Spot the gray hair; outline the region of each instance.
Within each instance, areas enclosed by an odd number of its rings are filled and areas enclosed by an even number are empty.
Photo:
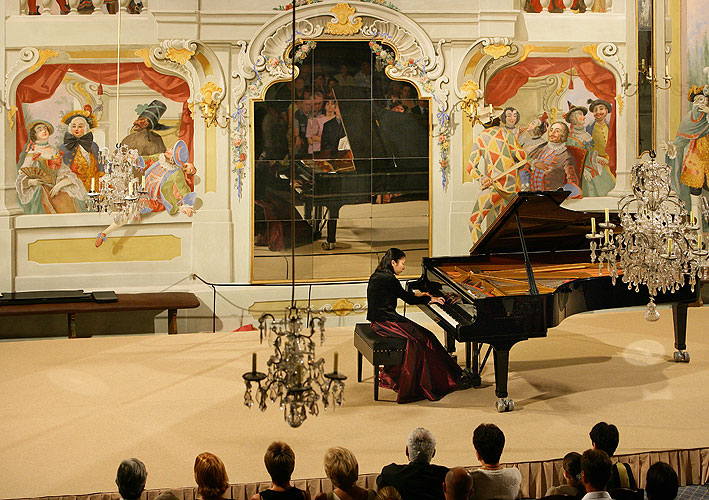
[[[435,452],[436,441],[431,432],[424,428],[420,427],[413,430],[409,435],[407,439],[407,445],[410,461],[420,463],[430,463],[431,460]]]

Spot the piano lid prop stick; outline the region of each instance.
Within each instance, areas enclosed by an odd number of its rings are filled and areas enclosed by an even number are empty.
[[[591,220],[591,233],[595,235],[596,231],[596,224],[595,217],[592,217]]]

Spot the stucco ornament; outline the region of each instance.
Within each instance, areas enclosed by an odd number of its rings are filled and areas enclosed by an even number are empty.
[[[353,35],[359,32],[362,27],[363,23],[360,17],[355,18],[354,15],[357,10],[346,3],[339,3],[330,10],[334,15],[333,21],[328,22],[325,32],[329,34],[338,35]]]

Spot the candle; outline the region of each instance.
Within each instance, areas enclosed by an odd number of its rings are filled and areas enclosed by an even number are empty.
[[[702,250],[702,237],[703,235],[701,231],[698,234],[698,250]]]
[[[609,221],[609,209],[607,208],[605,208],[605,222],[608,223]]]
[[[95,192],[95,178],[92,177],[91,180],[91,192]]]
[[[130,182],[128,186],[128,195],[131,196],[133,195],[133,182]]]
[[[596,224],[595,217],[592,217],[591,220],[591,233],[594,234],[596,233]]]
[[[302,385],[303,370],[303,366],[299,363],[297,366],[296,372],[297,378],[297,383],[298,385]]]
[[[652,68],[651,65],[648,69],[648,77],[647,75],[648,80],[652,80],[653,79],[653,75]]]
[[[692,212],[690,212],[690,224],[693,225],[694,225],[695,220],[694,213]]]
[[[492,117],[493,111],[493,107],[491,103],[489,106],[489,113]]]
[[[257,354],[254,352],[252,355],[252,373],[256,373],[257,363]]]
[[[334,352],[333,367],[333,371],[336,372],[338,371],[338,356],[339,358],[338,352]]]
[[[608,245],[609,243],[609,230],[607,229],[604,230],[605,238],[605,244]]]
[[[669,65],[670,64],[666,63],[665,68],[665,76],[669,76],[670,74],[669,69]]]
[[[141,190],[145,191],[145,175],[143,175],[141,179]]]
[[[667,249],[668,255],[671,255],[672,253],[672,239],[670,238],[668,238],[667,243]]]

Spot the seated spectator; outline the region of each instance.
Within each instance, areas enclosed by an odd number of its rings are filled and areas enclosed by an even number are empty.
[[[118,469],[115,481],[122,499],[125,500],[136,500],[140,498],[145,487],[147,476],[147,472],[144,463],[136,458],[131,458],[122,461]]]
[[[606,490],[606,486],[610,478],[612,466],[609,456],[605,451],[593,448],[585,451],[581,457],[582,483],[587,493],[584,495],[583,500],[610,500],[611,498]]]
[[[546,496],[557,495],[562,495],[580,498],[585,494],[581,480],[581,455],[576,452],[571,452],[564,456],[563,465],[563,473],[566,483],[559,486],[553,486],[546,491]]]
[[[397,489],[391,486],[386,486],[378,490],[375,500],[403,500]]]
[[[455,467],[450,469],[446,475],[443,485],[444,494],[446,500],[467,500],[471,498],[473,494],[473,480],[470,474],[462,467]]]
[[[195,480],[197,484],[197,494],[203,500],[223,500],[224,494],[228,487],[228,476],[223,462],[215,455],[208,452],[204,452],[197,456],[195,460],[194,469]]]
[[[176,495],[175,495],[171,492],[167,491],[162,493],[155,498],[155,500],[179,500]]]
[[[431,432],[424,428],[419,427],[413,430],[408,436],[405,451],[409,463],[405,465],[400,465],[393,463],[384,467],[377,479],[377,487],[381,489],[386,486],[392,486],[397,489],[403,500],[428,499],[444,500],[443,485],[448,468],[430,463],[435,454],[436,441]]]
[[[473,482],[473,500],[487,500],[491,499],[502,500],[512,500],[521,497],[521,472],[515,468],[503,468],[500,463],[500,459],[505,443],[504,433],[494,424],[480,424],[473,432],[473,444],[478,459],[483,467],[472,472]]]
[[[315,497],[315,500],[374,500],[377,493],[373,490],[367,490],[357,485],[358,476],[359,472],[357,459],[350,450],[340,447],[334,447],[327,450],[324,460],[325,471],[327,476],[331,481],[334,487],[332,492],[322,492]]]
[[[251,500],[310,500],[310,493],[299,489],[291,485],[290,481],[295,465],[295,454],[289,445],[284,442],[273,442],[269,446],[264,457],[264,462],[272,482],[270,488],[255,494],[251,498]]]
[[[664,462],[657,462],[648,469],[646,476],[646,484],[645,489],[648,500],[674,500],[677,495],[679,486],[677,473],[670,465]]]
[[[619,443],[619,432],[615,425],[604,422],[598,422],[591,430],[589,435],[594,448],[604,450],[610,458],[614,455]],[[606,488],[608,490],[619,488],[624,488],[637,489],[636,482],[629,464],[618,462],[613,466],[612,476]]]

